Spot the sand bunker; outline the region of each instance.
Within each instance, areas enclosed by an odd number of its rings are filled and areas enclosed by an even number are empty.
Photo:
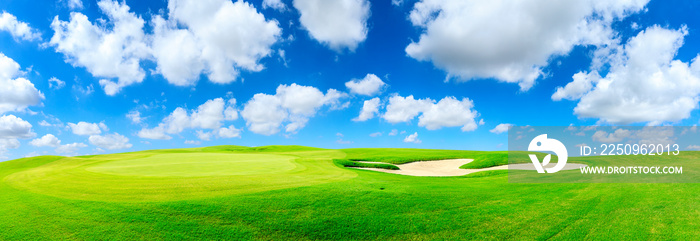
[[[473,159],[450,159],[446,160],[424,161],[402,164],[393,164],[401,169],[399,170],[393,170],[378,168],[356,168],[358,169],[369,170],[388,173],[413,176],[460,176],[482,171],[501,170],[506,170],[510,168],[521,170],[535,170],[534,166],[529,163],[506,165],[477,169],[461,169],[458,167],[473,161]],[[586,166],[583,164],[567,163],[563,170],[571,170]],[[362,162],[365,163],[376,163],[387,164],[389,163],[375,162]],[[557,163],[551,163],[547,167],[553,166]]]

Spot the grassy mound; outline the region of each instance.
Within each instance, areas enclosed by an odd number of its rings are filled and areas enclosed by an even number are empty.
[[[339,165],[346,167],[354,167],[373,168],[377,168],[393,170],[399,170],[400,168],[394,165],[389,164],[377,163],[365,163],[347,159],[334,159],[334,162]]]

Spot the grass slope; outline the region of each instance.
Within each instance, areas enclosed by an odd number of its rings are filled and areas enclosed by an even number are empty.
[[[660,239],[693,240],[700,236],[700,212],[696,207],[700,201],[700,184],[521,184],[507,183],[507,175],[471,175],[463,177],[414,177],[343,168],[330,159],[357,160],[371,158],[400,162],[410,152],[424,158],[444,157],[453,158],[455,153],[440,154],[437,150],[375,149],[369,151],[280,148],[273,151],[230,146],[221,147],[166,150],[69,158],[50,156],[26,158],[0,163],[0,236],[0,240],[37,240],[58,239],[81,240],[165,240],[181,239],[232,240],[489,240],[511,239],[523,240],[569,240],[573,239],[636,240]],[[168,161],[157,156],[179,154],[184,156],[171,161],[185,165],[197,176],[186,176],[169,168],[140,170],[125,167],[142,165],[139,159],[163,165]],[[250,159],[243,154],[257,153],[273,156],[269,162],[280,164],[279,173],[266,175],[243,161]],[[207,157],[222,168],[236,171],[222,164],[240,165],[245,174],[221,175],[205,165],[201,169],[185,160],[193,158],[193,154]],[[579,160],[593,163],[616,162],[623,157],[611,157],[606,159],[592,158]],[[682,156],[686,162],[696,162],[700,154],[695,152]],[[284,170],[285,163],[295,164],[294,170]],[[200,176],[206,172],[214,172],[219,176]],[[232,154],[230,160],[220,155]],[[166,176],[149,176],[156,172]],[[267,164],[262,169],[275,167]]]

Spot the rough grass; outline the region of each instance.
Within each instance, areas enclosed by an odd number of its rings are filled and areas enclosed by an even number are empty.
[[[0,163],[0,235],[1,240],[466,240],[694,240],[700,237],[700,184],[599,184],[577,183],[520,184],[507,182],[507,174],[503,171],[476,173],[461,177],[412,177],[344,168],[333,164],[331,159],[360,158],[353,152],[346,153],[333,150],[274,152],[265,154],[294,156],[294,162],[313,172],[279,178],[272,175],[254,175],[243,185],[228,188],[249,190],[242,192],[202,188],[206,183],[187,183],[203,190],[202,194],[186,193],[189,198],[180,199],[166,192],[161,199],[143,200],[154,186],[136,188],[130,180],[112,183],[112,188],[92,188],[93,182],[73,182],[75,192],[68,196],[51,193],[52,189],[68,188],[65,183],[43,182],[47,190],[31,190],[16,187],[9,176],[54,166],[75,179],[85,179],[87,174],[116,178],[120,176],[89,172],[82,169],[88,163],[107,163],[116,158],[126,159],[161,153],[210,153],[203,148],[187,149],[72,158],[50,156],[26,158]],[[577,160],[586,163],[633,163],[633,158],[610,157],[606,158],[584,158]],[[307,183],[306,175],[315,175],[330,178],[348,173],[353,175],[340,180]],[[700,159],[700,153],[690,153],[679,160],[668,159],[669,163],[691,165]],[[381,155],[401,159],[407,156],[399,149],[385,149]],[[166,182],[143,182],[151,185],[162,184],[161,188],[176,192],[179,187]],[[122,197],[117,188],[131,192],[130,198]],[[212,153],[235,152],[230,148],[223,148]],[[300,179],[306,185],[295,185],[295,179]],[[246,182],[234,177],[227,182]],[[379,157],[381,149],[371,155]],[[208,195],[211,191],[223,195]],[[181,177],[169,177],[173,179],[189,179]],[[101,199],[88,199],[96,195]],[[416,152],[430,153],[434,150]]]

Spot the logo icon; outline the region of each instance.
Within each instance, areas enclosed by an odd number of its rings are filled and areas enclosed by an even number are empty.
[[[566,147],[559,141],[555,139],[547,138],[547,134],[543,134],[534,138],[529,144],[528,151],[548,151],[553,152],[557,155],[558,159],[558,163],[553,167],[545,168],[549,163],[551,159],[551,154],[547,154],[543,159],[541,164],[536,155],[532,154],[528,154],[535,167],[538,173],[555,173],[563,169],[566,163],[568,157],[568,153]]]

